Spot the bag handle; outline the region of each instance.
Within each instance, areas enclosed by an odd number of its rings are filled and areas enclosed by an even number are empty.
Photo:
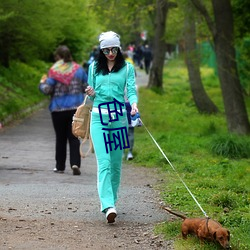
[[[93,143],[91,137],[89,133],[89,139],[87,134],[86,132],[85,139],[84,137],[80,145],[79,149],[81,157],[83,158],[87,157],[87,156],[90,152],[94,153]],[[84,153],[83,148],[84,144],[89,140],[89,147],[86,153]],[[89,130],[89,122],[88,120],[88,125],[87,130]],[[90,117],[89,118],[90,120]]]
[[[88,133],[86,132],[85,136],[82,140],[80,144],[79,150],[80,152],[81,157],[83,158],[87,157],[87,156],[90,152],[94,153],[93,145],[92,140],[90,136],[90,132],[89,134],[90,128],[90,116],[89,114],[87,123],[87,127],[86,131],[88,131]],[[89,147],[86,153],[84,153],[83,148],[84,144],[89,140]],[[88,97],[87,94],[84,99],[83,105],[87,104],[86,103],[86,101]]]
[[[79,149],[81,157],[83,158],[87,157],[87,156],[90,152],[94,153],[94,150],[92,140],[91,138],[88,139],[84,138],[80,145]],[[84,144],[89,140],[89,147],[86,153],[84,153],[83,148]]]
[[[89,95],[85,94],[85,99],[84,97],[83,105],[85,105],[87,100],[88,96]]]

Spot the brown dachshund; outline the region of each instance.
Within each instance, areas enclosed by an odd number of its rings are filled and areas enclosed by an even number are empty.
[[[230,238],[230,233],[227,229],[222,227],[220,223],[209,218],[187,218],[187,217],[183,215],[173,211],[165,207],[162,208],[164,209],[170,213],[183,219],[183,222],[181,228],[182,233],[182,237],[187,240],[187,235],[190,234],[196,235],[201,241],[207,240],[210,241],[215,241],[219,243],[224,249],[231,249],[229,242]]]

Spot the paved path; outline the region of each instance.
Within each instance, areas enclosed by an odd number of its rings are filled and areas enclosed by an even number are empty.
[[[137,77],[136,78],[136,82],[139,88],[140,87],[144,87],[148,85],[148,80],[149,76],[145,74],[143,70],[141,70],[138,68],[136,68],[136,73]]]
[[[55,165],[54,156],[54,134],[49,113],[46,108],[40,110],[32,116],[24,120],[19,124],[0,133],[0,187],[1,191],[0,196],[4,204],[1,203],[1,207],[7,209],[10,207],[15,207],[16,202],[25,204],[33,197],[38,205],[34,203],[34,210],[38,206],[41,210],[41,206],[45,208],[49,204],[53,204],[55,198],[66,204],[65,199],[74,200],[74,206],[78,207],[79,213],[67,214],[73,219],[77,219],[85,217],[86,220],[104,220],[103,216],[99,212],[99,201],[96,188],[96,162],[94,153],[82,160],[82,176],[73,176],[68,162],[65,174],[57,174],[52,171]],[[142,179],[135,174],[143,174],[146,169],[141,169],[135,168],[131,173],[132,166],[125,165],[123,171],[123,181],[121,191],[121,201],[118,206],[121,211],[125,212],[127,206],[132,207],[138,204],[138,210],[144,210],[145,206],[149,208],[147,216],[140,217],[139,214],[145,214],[145,212],[136,212],[135,214],[125,215],[121,214],[121,219],[132,220],[139,220],[142,222],[157,221],[162,219],[161,214],[149,214],[153,206],[150,201],[146,205],[147,195],[144,189],[151,189],[145,186],[152,185],[151,181],[144,178]],[[24,204],[22,214],[29,216],[31,211],[26,209]],[[62,214],[59,209],[53,216],[60,218]],[[130,198],[135,196],[135,200]],[[88,213],[84,212],[88,209]]]

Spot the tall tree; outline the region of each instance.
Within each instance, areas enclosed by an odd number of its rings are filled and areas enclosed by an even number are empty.
[[[188,72],[190,85],[193,98],[197,108],[200,113],[207,113],[209,114],[218,112],[218,108],[216,106],[211,100],[207,94],[202,83],[200,72],[200,58],[199,54],[197,50],[196,37],[196,33],[195,18],[193,14],[191,15],[194,9],[191,3],[187,3],[185,7],[185,18],[184,37],[185,43],[184,50],[185,48],[186,61]]]
[[[194,5],[200,12],[203,15],[212,34],[215,50],[218,68],[218,73],[221,86],[224,105],[228,129],[231,132],[239,134],[250,134],[250,126],[243,93],[238,74],[234,44],[233,17],[230,0],[212,0],[213,11],[214,15],[214,22],[203,3],[199,0],[191,0]]]
[[[166,28],[166,23],[168,10],[172,7],[178,6],[174,3],[170,2],[167,0],[157,0],[156,3],[155,27],[155,31],[153,45],[154,53],[152,65],[150,72],[149,80],[148,85],[149,88],[154,87],[161,89],[163,88],[163,70],[165,58],[166,48],[166,43],[164,39],[165,32]]]

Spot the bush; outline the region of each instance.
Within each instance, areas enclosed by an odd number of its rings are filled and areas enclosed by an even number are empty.
[[[220,207],[223,209],[226,208],[232,209],[236,207],[237,206],[236,201],[232,194],[233,193],[224,192],[220,192],[222,193],[215,194],[211,199],[210,203],[215,206]]]
[[[32,66],[16,61],[12,61],[9,69],[3,68],[5,67],[0,67],[0,123],[6,123],[8,119],[6,119],[10,116],[18,118],[23,111],[32,107],[39,103],[46,98],[38,89],[38,85],[41,77],[46,71],[47,73],[48,66],[46,63],[39,61],[33,62]]]
[[[238,136],[234,135],[228,135],[224,136],[220,136],[213,139],[211,145],[211,150],[213,154],[233,159],[248,158],[250,157],[250,151],[249,140],[247,143],[247,138],[242,138]]]

